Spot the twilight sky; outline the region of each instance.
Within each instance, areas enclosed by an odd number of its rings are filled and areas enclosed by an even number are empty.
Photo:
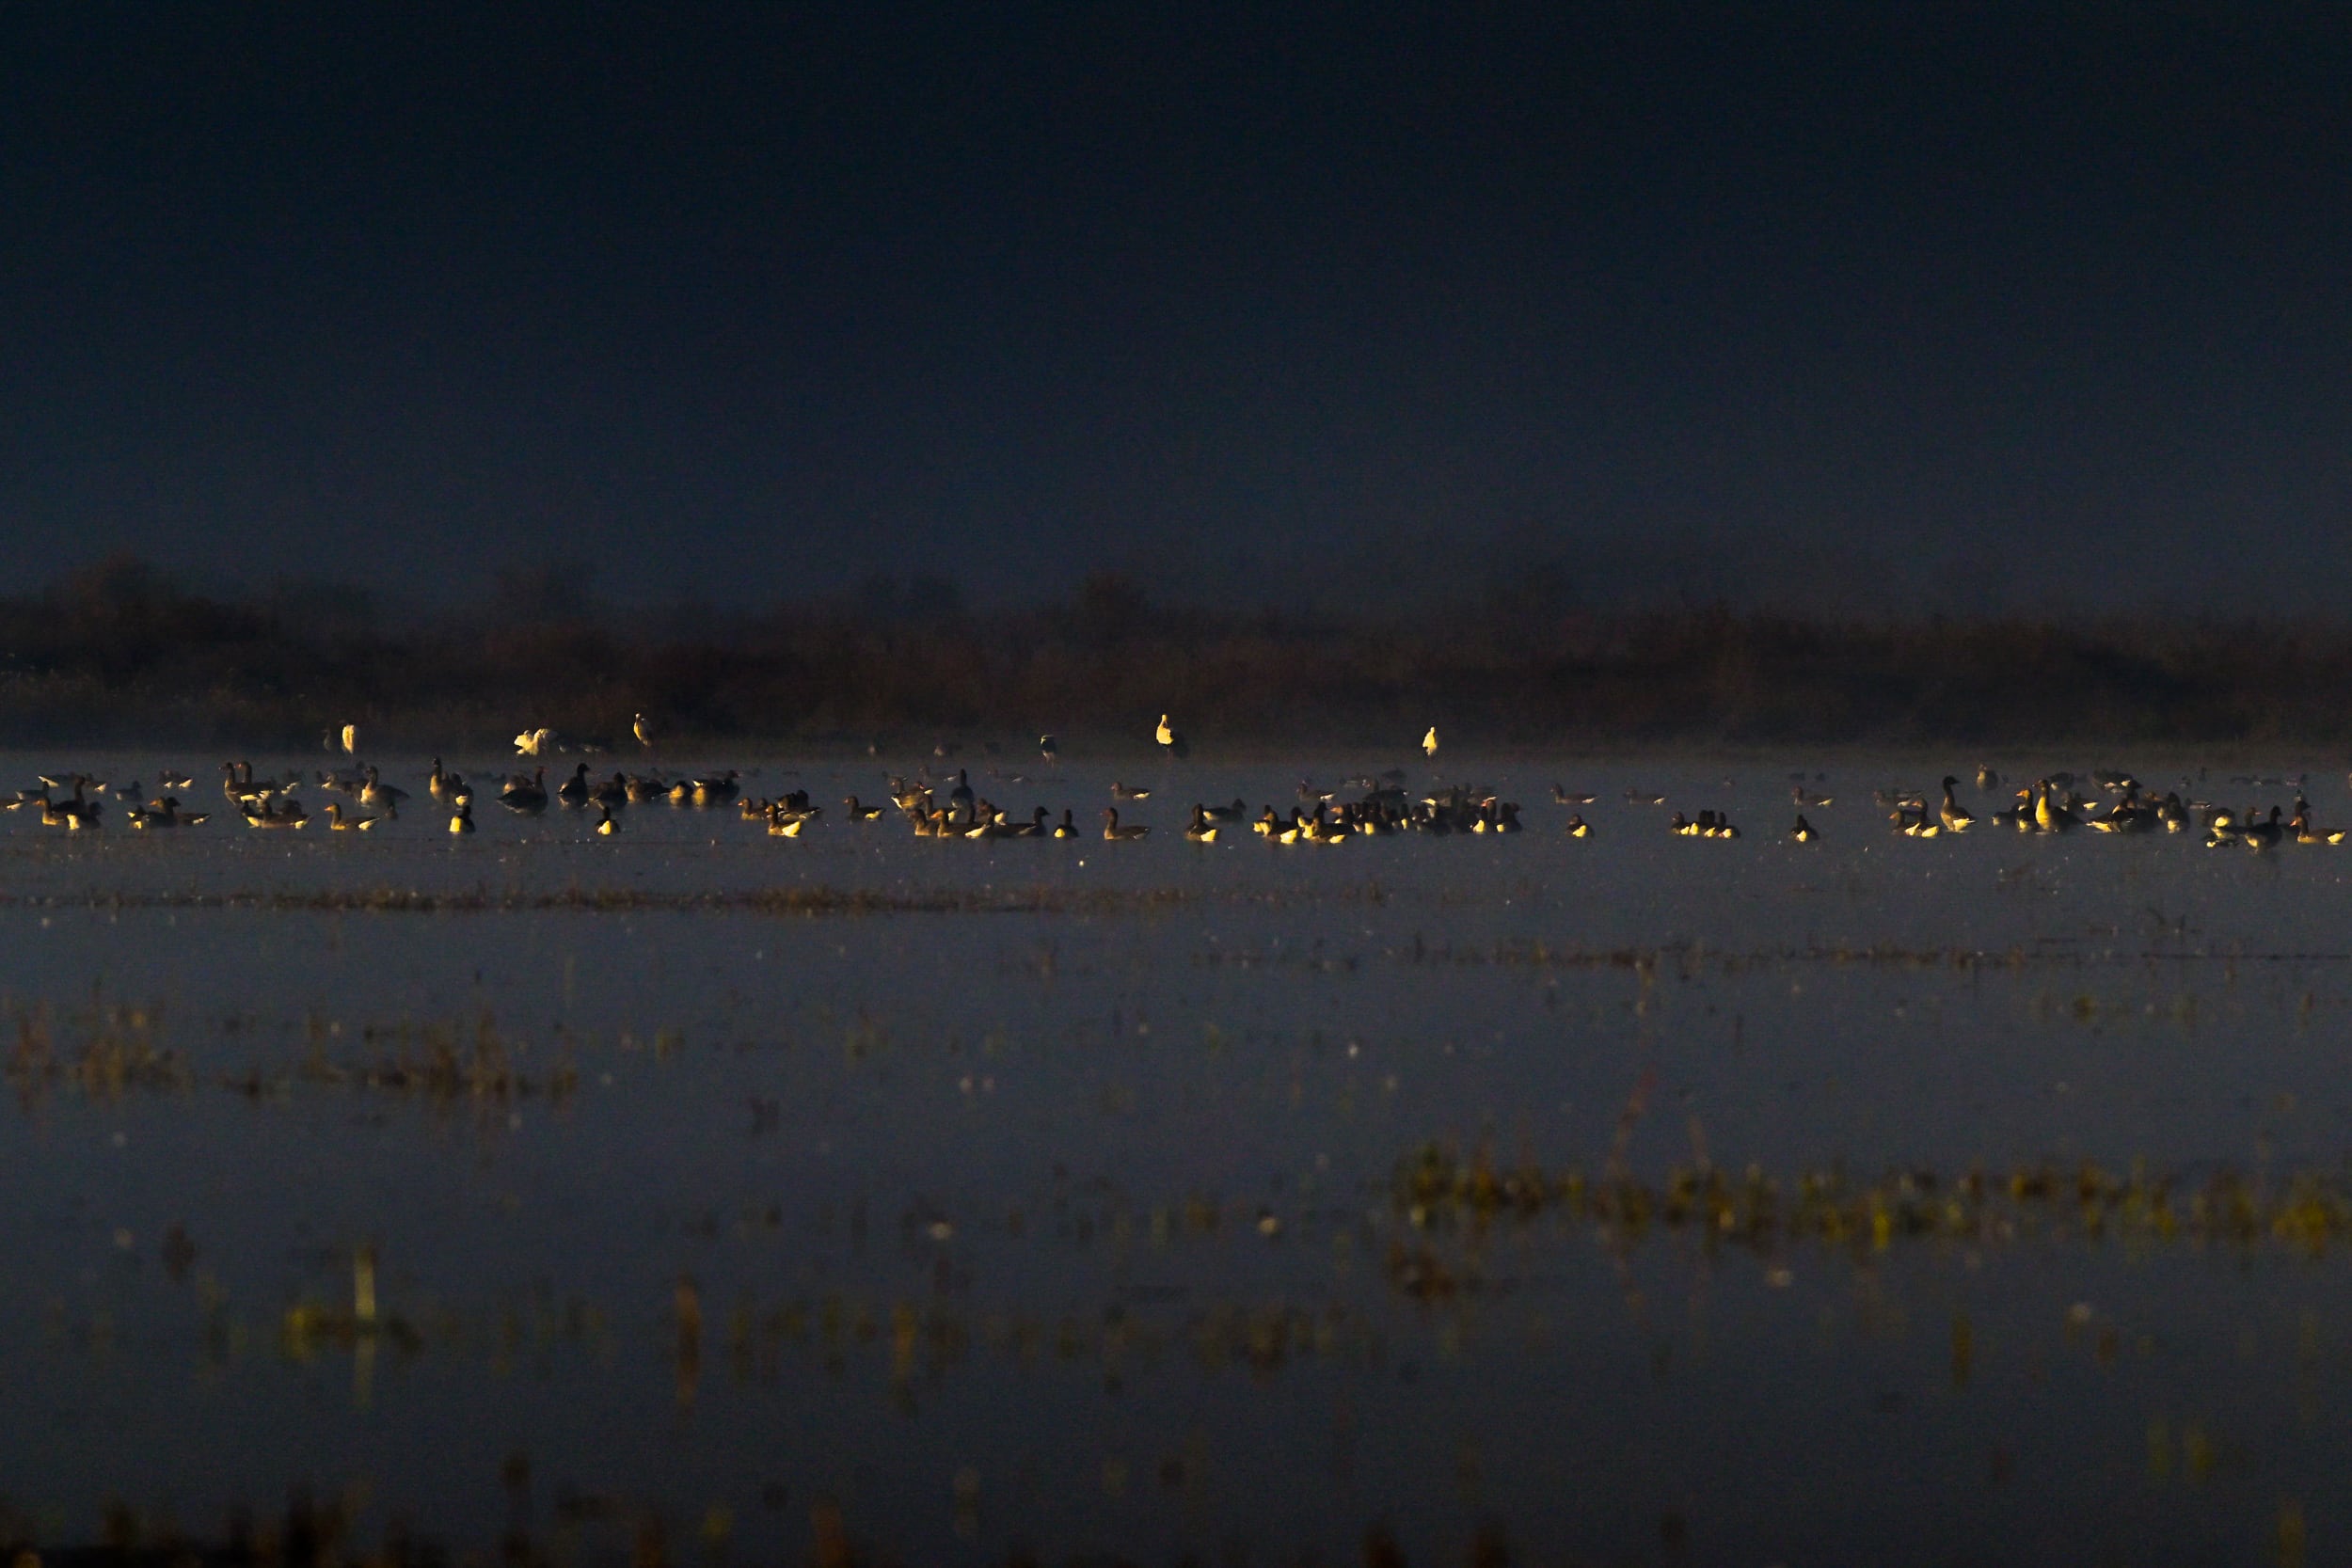
[[[471,594],[501,564],[583,561],[615,597],[747,599],[834,590],[872,570],[943,572],[982,602],[1058,593],[1093,566],[1128,568],[1173,597],[1351,605],[1472,591],[1552,562],[1593,601],[1695,592],[1792,604],[2337,606],[2352,592],[2352,9],[2334,6],[1678,5],[1336,6],[1253,7],[57,6],[0,13],[0,591],[126,546],[214,586],[325,577],[420,598]]]

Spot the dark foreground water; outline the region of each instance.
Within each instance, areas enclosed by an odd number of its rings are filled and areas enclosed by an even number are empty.
[[[63,832],[0,816],[0,1008],[12,1107],[0,1115],[0,1536],[34,1543],[218,1538],[242,1508],[265,1539],[295,1492],[348,1557],[397,1537],[571,1560],[1313,1561],[1827,1563],[2344,1561],[2352,1552],[2352,1217],[2351,847],[2207,851],[2194,836],[1897,838],[1870,787],[1933,784],[1941,765],[1902,758],[1807,768],[1824,845],[1790,846],[1788,763],[1456,766],[1526,803],[1527,833],[1294,847],[1182,840],[1183,801],[1292,804],[1301,770],[1337,786],[1344,765],[1148,768],[1147,843],[935,843],[834,816],[792,841],[723,812],[635,806],[609,841],[561,810],[453,839],[421,798],[383,832]],[[1003,765],[978,786],[1007,806],[1100,809],[1110,771]],[[767,762],[749,788],[882,797],[879,767]],[[1729,808],[1739,842],[1669,837],[1668,813]],[[1597,792],[1590,840],[1565,838],[1552,781]],[[2238,804],[2292,799],[2217,768],[2198,788]],[[2341,774],[2308,781],[2321,820],[2352,821]],[[150,780],[158,758],[66,760]]]

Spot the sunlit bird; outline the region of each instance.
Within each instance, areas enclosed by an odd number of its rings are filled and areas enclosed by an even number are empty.
[[[358,731],[356,723],[346,723],[342,728],[340,734],[341,747],[346,755],[356,754]]]
[[[632,723],[632,732],[635,737],[643,747],[649,749],[654,745],[653,727],[644,714],[640,712],[633,715]]]
[[[1426,757],[1433,759],[1438,748],[1438,735],[1434,725],[1427,730],[1421,744]]]

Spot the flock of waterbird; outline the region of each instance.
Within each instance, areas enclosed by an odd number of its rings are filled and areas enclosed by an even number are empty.
[[[1985,823],[2024,833],[2197,832],[2209,847],[2267,848],[2280,844],[2342,845],[2347,832],[2315,828],[2300,778],[2242,778],[2237,783],[2296,787],[2292,816],[2277,805],[2242,810],[2200,798],[2191,780],[2160,795],[2127,772],[2101,769],[2083,779],[2059,770],[2009,789],[1988,766],[1976,772],[1977,789],[2010,800],[1981,818],[1959,799],[1960,777],[1946,775],[1938,800],[1922,791],[1878,789],[1872,797],[1898,834],[1919,838],[1963,833]],[[1334,844],[1387,834],[1518,833],[1521,805],[1483,787],[1452,784],[1414,796],[1400,768],[1322,791],[1304,780],[1287,813],[1266,803],[1253,818],[1245,801],[1192,803],[1182,835],[1189,842],[1211,843],[1245,826],[1274,844]],[[618,769],[601,778],[582,760],[550,788],[545,764],[503,777],[494,800],[512,814],[536,817],[553,807],[596,813],[591,831],[605,837],[620,832],[619,810],[649,802],[701,809],[730,807],[774,836],[797,838],[825,815],[803,789],[763,800],[744,795],[740,771],[674,777]],[[223,795],[244,823],[257,830],[300,830],[323,818],[330,831],[370,831],[398,818],[411,793],[383,780],[379,767],[354,762],[347,768],[261,777],[247,761],[221,763]],[[895,811],[918,837],[980,839],[1084,837],[1070,807],[1056,821],[1043,804],[1021,817],[975,792],[967,768],[949,775],[890,778],[886,802],[867,803],[852,794],[842,802],[849,822],[874,823]],[[192,778],[166,768],[151,799],[136,780],[119,785],[85,773],[44,774],[0,807],[38,810],[42,824],[71,830],[96,830],[110,800],[129,801],[124,816],[135,830],[200,827],[214,814],[187,810],[178,791],[193,791]],[[453,834],[474,832],[475,786],[435,758],[423,784]],[[1742,835],[1726,812],[1673,813],[1667,830],[1677,836],[1735,839]],[[1787,839],[1811,845],[1824,836],[1804,813],[1834,806],[1795,773],[1789,793],[1797,814]],[[1100,838],[1130,843],[1150,835],[1151,826],[1123,820],[1117,803],[1101,810]],[[527,759],[572,748],[552,730],[538,727],[516,735],[516,752]],[[1186,739],[1163,713],[1153,739],[1171,761],[1190,754]],[[326,738],[350,757],[358,752],[358,727],[346,724]],[[1554,784],[1554,802],[1574,809],[1596,800]],[[1113,782],[1114,801],[1140,802],[1153,791]],[[1629,805],[1664,806],[1664,795],[1629,787]],[[638,713],[631,733],[650,752],[655,740],[652,722]],[[1588,839],[1596,830],[1573,809],[1564,832]],[[1434,762],[1440,742],[1433,725],[1420,742],[1424,757]],[[1058,762],[1058,740],[1045,734],[1038,749],[1048,764]],[[300,797],[312,790],[332,796],[314,816]]]

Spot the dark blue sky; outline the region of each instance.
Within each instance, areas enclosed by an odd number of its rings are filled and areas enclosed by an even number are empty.
[[[2344,8],[1594,5],[1197,8],[720,8],[60,6],[0,18],[0,587],[17,588],[118,546],[215,584],[324,576],[412,596],[470,593],[501,563],[585,560],[615,595],[740,598],[829,591],[874,569],[945,572],[983,600],[1056,592],[1098,564],[1133,569],[1175,597],[1378,602],[1472,588],[1552,560],[1593,596],[1698,591],[1802,601],[2187,603],[2304,609],[2352,586],[2352,19]]]

